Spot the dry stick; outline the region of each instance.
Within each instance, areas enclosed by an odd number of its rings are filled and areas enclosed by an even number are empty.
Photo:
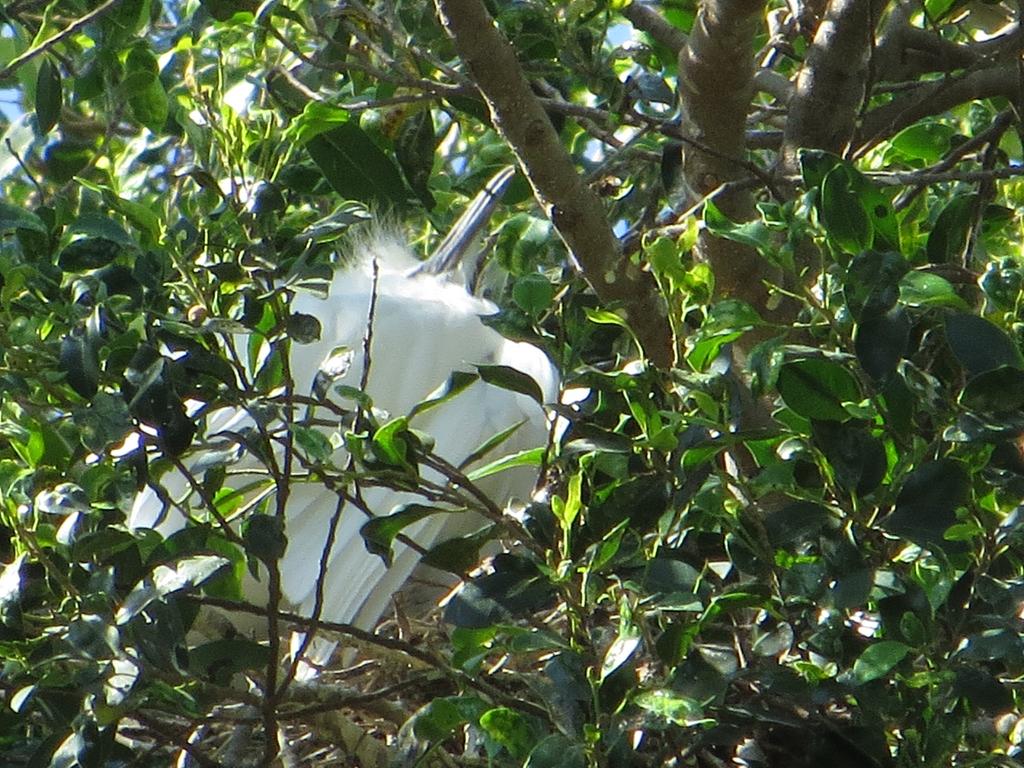
[[[541,105],[532,92],[510,43],[502,36],[480,0],[434,0],[442,22],[489,108],[495,126],[511,147],[532,186],[535,196],[600,300],[621,305],[648,358],[657,366],[668,367],[675,361],[675,347],[665,307],[652,276],[623,257],[600,199],[583,183]]]

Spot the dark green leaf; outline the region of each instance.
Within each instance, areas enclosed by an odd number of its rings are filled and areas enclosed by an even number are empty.
[[[908,270],[908,265],[901,255],[895,252],[869,250],[861,253],[851,260],[844,281],[844,294],[850,312],[856,320],[884,313],[894,307],[900,296],[900,281]]]
[[[249,517],[242,526],[242,538],[247,553],[265,562],[271,562],[279,560],[284,556],[288,543],[283,521],[279,517],[263,514],[256,514]]]
[[[476,381],[479,377],[471,372],[454,371],[442,385],[428,395],[426,399],[416,404],[409,413],[409,419],[436,406],[449,401]]]
[[[42,219],[34,213],[15,206],[0,199],[0,232],[6,232],[18,229],[24,229],[44,235],[48,234],[48,229]]]
[[[841,157],[833,153],[821,150],[803,149],[798,152],[802,178],[806,189],[814,189],[820,186],[829,172],[843,161]]]
[[[48,134],[58,122],[63,102],[62,79],[59,67],[53,63],[49,57],[44,57],[40,65],[37,77],[35,107],[37,126],[40,134]]]
[[[795,543],[801,543],[814,536],[829,523],[831,516],[828,510],[820,504],[804,501],[796,501],[775,512],[765,516],[764,523],[765,530],[772,545],[776,547],[782,547]]]
[[[822,222],[830,237],[849,253],[856,253],[871,247],[873,240],[873,228],[871,220],[856,188],[859,175],[855,170],[844,163],[833,168],[826,176],[822,183],[819,207]]]
[[[947,341],[956,359],[970,375],[975,375],[1004,366],[1016,368],[1024,368],[1024,359],[1013,340],[1000,328],[984,318],[969,313],[957,313],[946,318],[945,328]]]
[[[97,393],[100,373],[98,355],[95,345],[84,335],[69,335],[62,340],[60,351],[60,367],[68,384],[78,395],[87,400],[91,399]]]
[[[987,712],[994,713],[1007,711],[1012,707],[1013,701],[1012,693],[1000,680],[984,669],[960,664],[956,669],[956,676],[953,690],[955,696],[965,698],[973,705]]]
[[[579,744],[574,744],[561,734],[554,734],[542,739],[532,750],[523,768],[586,768],[587,763],[584,747]]]
[[[182,558],[174,562],[157,566],[151,574],[136,584],[117,611],[116,620],[119,625],[128,622],[155,600],[159,600],[175,592],[196,587],[211,578],[230,563],[229,559],[215,555],[196,555]]]
[[[935,264],[955,263],[960,261],[960,257],[966,245],[977,196],[973,194],[956,196],[947,203],[937,218],[926,244],[926,250],[929,262]]]
[[[900,307],[894,307],[887,312],[880,314],[865,315],[857,327],[855,337],[855,351],[862,368],[875,382],[884,382],[895,371],[899,362],[906,352],[909,341],[911,327],[910,320],[905,310]]]
[[[396,536],[404,529],[415,522],[434,515],[456,513],[451,510],[421,504],[411,503],[396,507],[389,515],[372,518],[362,525],[360,532],[367,550],[373,554],[379,555],[389,568],[392,561],[391,547]]]
[[[482,547],[494,539],[495,535],[490,528],[485,528],[479,532],[465,536],[451,538],[433,545],[428,552],[421,557],[421,562],[426,565],[461,576],[465,574],[480,562],[480,551]]]
[[[86,237],[74,241],[67,245],[60,253],[58,257],[58,265],[64,272],[80,272],[99,268],[105,266],[113,261],[122,253],[122,245],[102,237]]]
[[[894,667],[905,658],[911,649],[907,645],[894,641],[878,641],[867,647],[854,664],[852,672],[854,682],[859,685],[884,677]]]
[[[430,191],[429,183],[434,163],[434,154],[440,139],[435,133],[432,115],[429,109],[422,109],[408,118],[402,123],[395,141],[396,158],[408,184],[428,210],[434,208],[435,200]]]
[[[331,186],[346,199],[358,200],[391,208],[403,208],[407,206],[408,192],[397,167],[352,119],[343,124],[310,140],[306,145],[307,150]]]
[[[540,387],[532,377],[525,373],[509,366],[499,365],[477,365],[476,368],[482,380],[489,384],[530,397],[540,405],[544,405],[544,396]]]
[[[813,421],[812,425],[814,439],[832,468],[836,482],[844,489],[862,496],[872,492],[881,483],[887,468],[887,461],[884,447],[879,439],[872,436],[866,428],[849,421],[844,424],[832,421]]]
[[[895,509],[883,522],[883,527],[891,533],[925,547],[949,547],[943,538],[945,531],[956,522],[955,510],[967,502],[970,488],[970,479],[962,464],[950,459],[943,459],[922,465],[907,476],[897,498]]]
[[[297,343],[305,345],[318,341],[321,337],[321,323],[314,315],[301,313],[293,313],[288,316],[286,327],[288,336]]]
[[[433,743],[446,739],[467,721],[456,701],[456,696],[435,699],[416,712],[411,721],[413,730],[417,738],[423,741]]]
[[[269,648],[265,645],[246,638],[236,637],[218,640],[191,648],[188,653],[188,667],[190,671],[208,681],[222,685],[229,685],[234,674],[251,670],[264,670],[271,659]]]
[[[1016,367],[1001,366],[981,373],[971,378],[961,393],[959,400],[963,405],[973,410],[991,413],[1008,413],[1024,408],[1024,371]]]
[[[843,402],[859,402],[861,396],[856,379],[846,368],[836,362],[820,359],[807,359],[787,363],[780,368],[777,385],[779,392],[788,407],[804,418],[834,421],[845,421],[850,417],[843,407]]]

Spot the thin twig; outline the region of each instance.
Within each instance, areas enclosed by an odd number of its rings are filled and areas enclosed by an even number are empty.
[[[68,37],[74,34],[92,22],[120,4],[123,0],[107,0],[96,8],[69,25],[69,26],[13,59],[7,66],[0,70],[0,81],[4,80],[14,73],[19,67],[48,50]]]

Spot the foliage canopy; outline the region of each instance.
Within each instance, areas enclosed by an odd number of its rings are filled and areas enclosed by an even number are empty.
[[[368,764],[443,750],[453,765],[600,766],[691,765],[978,765],[1011,764],[1024,740],[1019,681],[1024,674],[1022,524],[1024,473],[1021,222],[1021,31],[1008,4],[735,1],[663,2],[448,0],[404,2],[56,0],[7,3],[0,15],[0,82],[13,96],[0,147],[0,555],[0,751],[12,766],[166,765],[183,749],[201,766],[250,759],[271,765],[281,745],[329,765],[300,738],[322,711],[344,709],[398,740],[376,752],[337,723],[329,741]],[[281,666],[281,642],[188,635],[200,606],[236,601],[245,570],[258,560],[273,570],[287,535],[271,497],[240,511],[225,453],[195,475],[212,518],[168,539],[124,526],[137,487],[203,443],[204,411],[224,404],[288,415],[287,453],[326,483],[416,483],[430,443],[399,418],[324,432],[294,415],[307,401],[290,388],[289,348],[319,336],[317,320],[288,310],[294,292],[323,287],[349,231],[382,214],[401,221],[418,251],[429,252],[488,178],[512,162],[520,169],[490,225],[485,279],[503,309],[494,326],[545,349],[569,386],[589,390],[576,406],[550,404],[571,426],[542,450],[508,460],[542,467],[544,489],[519,518],[491,514],[487,528],[432,549],[428,562],[466,576],[486,542],[517,543],[474,574],[446,608],[444,643],[418,644],[400,620],[376,636],[336,626],[380,661],[361,689],[326,687],[311,702]],[[409,506],[367,528],[368,544],[384,555],[406,525],[438,510]],[[507,371],[482,367],[473,374],[517,392],[537,389]],[[354,467],[332,467],[333,437],[347,446]],[[297,479],[268,459],[268,483],[280,488]],[[241,511],[248,520],[238,529],[215,521]],[[259,731],[239,749],[226,732]],[[272,456],[266,433],[247,448]],[[441,396],[457,398],[465,373]]]

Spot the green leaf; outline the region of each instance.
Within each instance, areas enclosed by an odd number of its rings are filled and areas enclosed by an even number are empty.
[[[875,314],[864,317],[857,327],[855,334],[855,351],[862,369],[876,382],[883,382],[894,373],[909,344],[911,325],[908,315],[902,307],[895,307],[882,314]]]
[[[211,578],[230,563],[227,558],[215,555],[196,555],[182,558],[174,562],[157,566],[150,575],[138,582],[133,588],[117,611],[115,619],[118,625],[126,623],[136,616],[155,600],[160,600],[178,591],[194,588]]]
[[[967,502],[970,491],[970,478],[962,463],[949,459],[942,459],[921,465],[907,476],[897,497],[894,511],[882,523],[883,527],[892,534],[929,548],[946,548],[949,544],[943,540],[946,530],[956,522],[955,510]]]
[[[100,373],[98,353],[94,344],[84,335],[76,335],[72,334],[64,338],[61,343],[59,360],[60,370],[64,373],[67,383],[78,395],[87,400],[91,399],[97,393]]]
[[[396,536],[408,526],[418,521],[437,514],[455,514],[459,511],[413,503],[398,506],[389,515],[372,518],[362,525],[360,532],[367,550],[373,554],[379,555],[390,568],[392,561],[391,547]]]
[[[709,199],[704,203],[704,222],[708,230],[717,236],[747,245],[759,251],[769,250],[772,246],[771,232],[761,219],[742,223],[736,223],[732,221]]]
[[[435,699],[417,711],[411,720],[414,734],[420,740],[432,743],[441,741],[449,737],[458,728],[465,724],[467,720],[458,704],[459,697],[445,697]]]
[[[959,261],[967,242],[977,196],[964,194],[953,198],[944,207],[936,219],[935,224],[927,240],[926,251],[929,262],[933,264],[955,263]]]
[[[959,396],[959,403],[972,410],[996,414],[1006,414],[1017,411],[1024,406],[1024,371],[1016,367],[1002,366],[981,373],[971,378]]]
[[[810,149],[802,149],[798,151],[802,178],[806,189],[816,189],[820,187],[825,178],[832,169],[843,163],[842,158],[836,154],[822,150]]]
[[[520,759],[525,757],[533,746],[535,741],[529,723],[524,716],[515,710],[505,707],[501,707],[487,710],[480,718],[479,722],[483,731],[511,754],[513,758]]]
[[[890,141],[892,147],[908,158],[922,161],[927,164],[933,164],[940,160],[946,153],[950,146],[950,140],[956,132],[952,126],[931,120],[925,120],[910,126],[897,133]]]
[[[430,109],[421,109],[410,116],[401,124],[395,142],[396,159],[410,187],[428,210],[433,209],[436,203],[431,193],[429,184],[434,163],[434,157],[440,138],[436,134]]]
[[[349,123],[352,115],[346,110],[321,101],[314,101],[306,102],[301,113],[292,119],[283,136],[284,140],[300,144],[305,144],[324,133]]]
[[[536,318],[551,306],[555,293],[554,287],[544,275],[537,273],[530,273],[517,279],[513,287],[512,296],[516,304],[525,312],[532,317]]]
[[[836,483],[845,490],[863,496],[875,490],[884,478],[887,468],[887,459],[882,441],[873,436],[865,426],[851,422],[815,421],[811,425],[815,444],[819,447],[832,468]]]
[[[986,319],[969,313],[957,313],[947,317],[945,325],[946,340],[957,360],[969,374],[975,375],[1004,366],[1016,368],[1024,368],[1024,359],[1014,341],[1000,328]]]
[[[297,444],[309,459],[317,463],[324,463],[328,462],[335,449],[328,437],[318,428],[294,424],[292,428],[292,433]]]
[[[669,689],[657,689],[642,692],[634,698],[634,703],[642,709],[658,717],[682,727],[691,727],[697,722],[703,719],[704,715],[700,702],[688,697],[680,695]]]
[[[861,396],[856,379],[844,366],[832,361],[820,359],[806,359],[787,363],[779,371],[777,386],[779,392],[788,407],[805,418],[832,421],[845,421],[851,416],[842,405],[846,402],[860,402]]]
[[[544,396],[540,387],[534,379],[527,374],[515,368],[502,365],[475,365],[482,381],[497,387],[528,396],[540,405],[544,405]]]
[[[242,527],[242,538],[246,553],[268,563],[280,560],[284,555],[288,544],[284,521],[276,516],[265,514],[254,514],[247,518]]]
[[[949,307],[957,309],[968,309],[967,304],[956,292],[951,283],[940,276],[927,272],[914,270],[906,273],[900,281],[899,288],[900,301],[908,306],[915,307]]]
[[[170,110],[167,95],[159,78],[159,63],[147,44],[139,42],[130,49],[125,62],[125,74],[120,86],[121,93],[127,97],[129,105],[135,118],[153,133],[160,133],[166,125]]]
[[[408,206],[408,191],[397,166],[352,119],[341,125],[315,137],[306,143],[306,149],[332,188],[345,198],[400,209]]]
[[[0,199],[0,232],[6,232],[18,229],[24,229],[46,235],[49,231],[42,219],[34,213],[15,206]]]
[[[408,422],[407,417],[400,417],[389,422],[379,428],[373,436],[373,446],[375,454],[382,460],[391,465],[412,471],[415,467],[409,462]]]
[[[64,272],[80,272],[103,267],[115,260],[123,252],[120,244],[102,237],[88,237],[76,240],[67,245],[60,253],[57,260],[58,265]]]
[[[900,281],[909,269],[904,258],[898,252],[867,250],[853,258],[849,264],[844,281],[844,295],[850,312],[857,321],[866,316],[872,316],[887,312],[896,304],[900,294]]]
[[[544,448],[535,448],[522,451],[504,456],[472,471],[467,476],[471,481],[476,482],[491,475],[513,468],[523,466],[536,467],[541,465],[546,451]]]
[[[48,134],[59,121],[63,100],[62,79],[59,67],[54,64],[49,57],[45,57],[41,62],[36,81],[35,108],[38,132],[43,135]]]
[[[556,733],[546,737],[537,744],[530,753],[523,768],[586,768],[587,763],[584,747],[579,744],[575,744],[561,734]]]
[[[793,543],[803,543],[810,537],[814,536],[831,521],[831,515],[827,508],[817,503],[806,501],[795,501],[777,511],[765,516],[764,523],[765,531],[771,544],[777,549]]]
[[[854,178],[860,174],[845,163],[834,167],[825,177],[822,183],[819,207],[822,223],[832,239],[848,252],[856,253],[871,247],[874,233],[872,223],[857,191]]]
[[[905,644],[894,641],[878,641],[867,647],[855,662],[852,671],[853,679],[856,684],[861,685],[885,676],[901,661],[905,658],[911,649]]]
[[[160,80],[156,79],[144,90],[129,96],[129,105],[136,120],[154,133],[161,133],[166,125],[170,113],[170,109],[167,95]]]
[[[490,528],[485,528],[477,532],[464,536],[454,537],[437,543],[421,557],[420,562],[431,567],[462,576],[474,568],[480,561],[480,549],[494,539],[494,535]]]
[[[205,680],[221,685],[230,685],[233,674],[253,670],[265,670],[271,660],[270,649],[265,645],[241,636],[217,640],[190,648],[188,655],[188,667],[191,672]]]
[[[444,383],[428,395],[426,399],[416,404],[410,411],[408,416],[410,419],[420,413],[427,411],[436,406],[449,401],[479,379],[478,375],[470,372],[454,371]]]

